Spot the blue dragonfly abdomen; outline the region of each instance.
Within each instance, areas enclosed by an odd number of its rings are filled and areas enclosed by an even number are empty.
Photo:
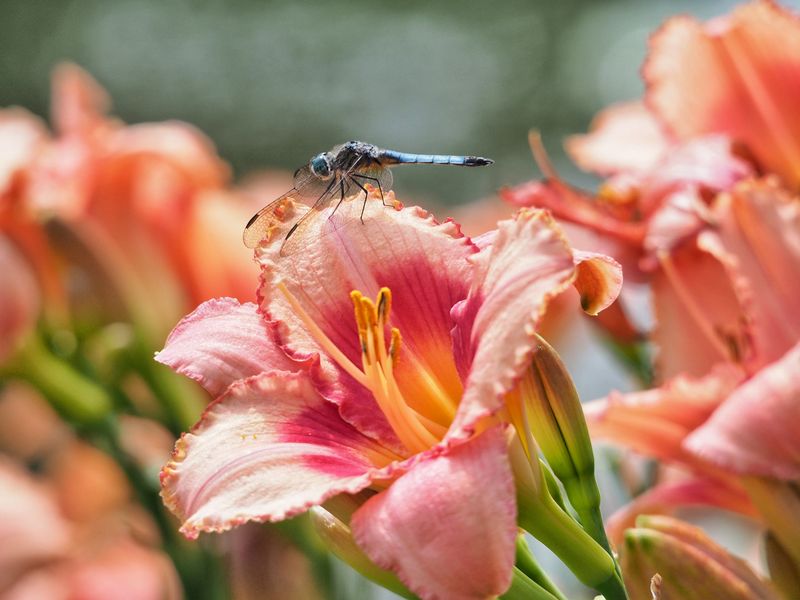
[[[494,162],[490,159],[475,156],[435,155],[408,153],[400,152],[389,150],[381,150],[378,157],[382,165],[405,164],[424,164],[445,165],[468,166],[486,166]]]

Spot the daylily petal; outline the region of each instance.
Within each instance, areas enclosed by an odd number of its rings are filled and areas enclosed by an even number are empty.
[[[687,438],[684,445],[690,452],[727,470],[742,474],[766,476],[784,480],[800,480],[800,371],[800,343],[780,360],[762,369],[752,378],[736,389],[704,425]]]
[[[105,125],[106,118],[105,114],[110,106],[110,97],[95,79],[83,69],[72,63],[62,63],[55,69],[52,80],[52,105],[51,110],[54,127],[60,135],[91,136],[97,128]]]
[[[571,136],[566,142],[566,150],[581,169],[604,175],[609,175],[623,171],[640,171],[652,167],[663,155],[670,145],[659,122],[642,102],[634,101],[610,106],[599,113],[593,120],[588,134]]]
[[[42,120],[25,110],[17,108],[0,110],[0,198],[12,184],[16,175],[30,164],[37,151],[47,139],[47,132]]]
[[[64,556],[69,549],[70,531],[67,522],[59,512],[55,498],[48,493],[47,489],[39,485],[16,465],[4,458],[0,463],[0,484],[4,492],[0,495],[0,539],[4,540],[0,546],[0,590],[4,589],[27,569],[52,559]]]
[[[752,325],[723,264],[718,259],[718,252],[710,252],[711,248],[703,240],[704,231],[698,244],[686,243],[669,252],[658,251],[659,268],[652,277],[652,294],[654,311],[657,324],[651,336],[658,349],[656,360],[660,379],[665,380],[680,374],[700,376],[709,372],[716,364],[726,361],[739,363],[749,361],[752,354]]]
[[[710,251],[716,250],[717,256],[727,270],[748,317],[752,320],[755,350],[755,367],[775,361],[791,348],[800,336],[800,313],[797,309],[797,300],[800,294],[800,202],[771,180],[741,183],[731,194],[720,197],[714,209],[718,222],[716,240],[710,231],[700,243],[706,243]]]
[[[394,458],[389,452],[342,421],[335,405],[321,398],[307,379],[300,374],[266,374],[233,384],[223,396],[209,406],[198,425],[178,441],[171,461],[162,469],[162,495],[166,505],[183,520],[181,531],[189,537],[195,537],[202,531],[223,531],[247,521],[280,521],[302,512],[339,493],[356,493],[369,485],[375,465],[384,466]]]
[[[719,479],[705,477],[660,483],[641,494],[610,516],[605,523],[609,538],[617,545],[621,544],[625,529],[634,526],[637,517],[644,514],[671,514],[686,506],[710,506],[727,510],[751,517],[757,516],[754,507],[747,494],[742,488],[734,486]]]
[[[674,147],[650,170],[634,176],[625,185],[636,187],[640,196],[638,203],[642,215],[649,215],[662,206],[666,198],[671,194],[687,188],[694,188],[699,195],[706,196],[730,189],[739,181],[755,175],[753,167],[747,162],[735,154],[733,142],[725,136],[715,135],[690,140]],[[614,186],[613,181],[604,184],[605,194]]]
[[[582,309],[588,314],[594,316],[609,307],[619,296],[622,286],[622,271],[618,262],[607,255],[579,250],[573,250],[573,258],[576,269],[576,277],[574,285],[580,295]]]
[[[264,372],[273,371],[293,372],[299,370],[299,364],[289,359],[273,341],[266,321],[253,303],[240,304],[237,300],[230,298],[222,298],[207,301],[181,320],[168,337],[164,349],[156,354],[156,360],[197,381],[214,397],[220,395],[232,382]]]
[[[340,405],[343,417],[364,432],[387,442],[395,437],[368,391],[340,369],[309,334],[276,286],[282,281],[310,318],[345,356],[356,365],[361,365],[361,352],[350,292],[357,289],[367,297],[374,297],[382,286],[388,287],[392,294],[390,325],[399,329],[402,337],[402,346],[395,374],[400,390],[411,406],[432,420],[443,423],[452,418],[453,407],[435,408],[458,400],[462,388],[450,351],[450,308],[468,293],[470,266],[465,259],[477,250],[453,222],[438,223],[422,209],[414,207],[398,210],[383,206],[372,196],[367,202],[363,225],[358,218],[363,204],[357,199],[343,203],[331,219],[332,208],[324,211],[303,234],[316,241],[304,251],[282,258],[279,253],[286,225],[272,237],[277,241],[257,251],[263,270],[260,292],[262,310],[276,326],[280,342],[290,355],[302,358],[319,352],[324,377],[328,384],[321,393]],[[294,221],[295,214],[287,216],[287,225]],[[345,223],[342,229],[334,230],[340,223]],[[445,398],[443,403],[430,400]]]
[[[677,377],[659,388],[626,394],[613,393],[606,398],[585,404],[584,411],[592,437],[613,440],[641,453],[665,460],[686,460],[690,458],[683,450],[681,444],[688,434],[705,421],[708,417],[725,399],[743,377],[743,373],[731,365],[722,365],[703,378]]]
[[[648,105],[673,133],[680,139],[711,133],[723,133],[746,144],[764,169],[777,173],[793,186],[800,184],[800,119],[795,108],[800,102],[800,19],[774,2],[754,1],[737,8],[732,14],[704,24],[684,15],[670,20],[652,37],[650,53],[643,69],[647,89],[646,100]]]
[[[516,510],[513,479],[506,452],[506,443],[501,431],[495,428],[437,458],[423,461],[393,483],[389,489],[371,498],[354,514],[351,525],[356,541],[376,564],[383,568],[394,571],[405,584],[422,598],[455,600],[489,598],[505,592],[510,584],[515,551],[516,525]]]
[[[531,354],[536,345],[536,330],[551,300],[579,280],[583,306],[594,312],[607,304],[619,286],[621,276],[611,263],[590,254],[578,255],[577,262],[588,269],[590,265],[605,265],[603,270],[585,271],[579,279],[572,250],[548,213],[544,211],[523,210],[513,219],[499,223],[497,235],[492,245],[483,250],[472,259],[474,270],[473,285],[468,298],[453,308],[453,315],[456,325],[453,331],[454,351],[462,373],[468,373],[464,395],[450,433],[455,437],[467,433],[478,419],[492,413],[501,406],[504,395],[511,390],[529,364]],[[609,273],[617,274],[611,282],[604,279]],[[584,262],[588,257],[597,262]]]

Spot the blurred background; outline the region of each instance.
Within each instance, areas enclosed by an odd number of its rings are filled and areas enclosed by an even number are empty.
[[[490,195],[499,187],[530,178],[534,171],[525,133],[537,127],[565,176],[573,180],[579,174],[565,162],[560,142],[566,134],[584,131],[595,111],[612,102],[639,96],[642,87],[638,75],[648,34],[670,15],[685,11],[705,18],[724,13],[735,1],[542,1],[510,0],[500,6],[487,1],[382,3],[367,0],[284,2],[252,0],[72,0],[52,1],[4,0],[0,25],[0,106],[22,105],[44,116],[48,111],[50,71],[59,60],[71,60],[87,69],[111,93],[115,113],[127,122],[183,119],[207,133],[238,175],[267,167],[294,169],[316,153],[348,139],[358,139],[401,151],[485,155],[498,161],[493,168],[472,170],[411,169],[396,178],[397,193],[426,203],[455,204]]]
[[[499,4],[480,0],[440,3],[412,1],[388,4],[363,0],[287,2],[251,0],[65,0],[57,1],[3,0],[0,16],[0,106],[21,106],[49,120],[51,73],[58,63],[71,60],[96,78],[113,100],[112,114],[127,123],[181,120],[195,125],[213,141],[221,158],[230,164],[236,181],[263,170],[292,171],[317,153],[351,138],[398,150],[425,153],[477,154],[494,158],[497,164],[485,169],[408,168],[395,175],[398,198],[433,207],[442,218],[462,204],[493,197],[497,189],[539,176],[526,141],[528,129],[539,129],[559,171],[571,182],[591,187],[594,181],[567,161],[561,146],[564,136],[584,131],[596,112],[611,103],[637,97],[643,92],[639,74],[649,34],[668,16],[684,11],[706,18],[727,12],[735,1],[510,1]],[[0,483],[21,492],[18,498],[38,498],[28,474],[41,474],[56,502],[39,510],[66,531],[50,551],[74,580],[73,563],[95,565],[95,556],[114,562],[111,547],[130,568],[76,571],[96,589],[118,591],[102,597],[275,598],[316,598],[313,581],[327,581],[336,598],[388,598],[392,595],[371,585],[337,562],[329,563],[309,540],[303,524],[280,529],[242,528],[243,533],[188,545],[175,534],[176,524],[161,510],[156,475],[175,434],[186,428],[198,406],[167,418],[151,406],[166,397],[181,397],[184,387],[149,363],[173,323],[216,289],[233,296],[218,282],[205,289],[194,281],[145,337],[136,316],[112,309],[80,326],[42,317],[41,336],[49,351],[112,394],[116,408],[113,420],[85,427],[60,409],[58,415],[30,390],[0,373],[0,462],[7,452],[27,470]],[[554,345],[562,352],[584,400],[638,385],[585,323],[570,314],[558,324]],[[121,527],[124,544],[96,542],[86,556],[61,558],[77,529],[82,545],[88,529],[106,531]],[[607,467],[599,474],[608,513],[627,500]],[[748,532],[727,520],[717,527],[742,554],[750,552]],[[48,598],[65,584],[58,578],[54,588],[37,588],[29,598]],[[234,247],[246,215],[229,224]],[[64,453],[54,439],[86,441]],[[564,584],[571,597],[588,597],[575,582]],[[125,378],[130,356],[137,356],[135,378]],[[139,595],[126,597],[118,585],[138,587]],[[46,464],[40,447],[30,446],[35,436],[48,451]],[[155,571],[164,576],[144,590]],[[292,544],[316,559],[308,563]],[[0,577],[0,598],[10,580]],[[157,551],[138,558],[142,547]]]

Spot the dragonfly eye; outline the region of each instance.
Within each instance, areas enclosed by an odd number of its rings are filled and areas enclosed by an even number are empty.
[[[324,180],[330,178],[331,174],[331,168],[330,161],[326,153],[321,153],[310,160],[310,168],[313,174]]]

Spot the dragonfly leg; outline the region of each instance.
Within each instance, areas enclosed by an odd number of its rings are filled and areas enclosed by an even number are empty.
[[[374,177],[364,175],[360,174],[352,174],[350,178],[356,177],[367,180],[374,181],[378,188],[380,193],[383,206],[387,206],[384,199],[384,195],[382,187],[380,180]]]
[[[344,191],[344,185],[343,179],[339,181],[340,195],[340,200],[339,200],[331,213],[328,218],[330,220],[338,209],[343,201],[345,196]]]
[[[359,182],[351,175],[351,179],[364,193],[364,199],[360,219],[363,225],[363,217],[364,211],[368,197],[368,190]]]

